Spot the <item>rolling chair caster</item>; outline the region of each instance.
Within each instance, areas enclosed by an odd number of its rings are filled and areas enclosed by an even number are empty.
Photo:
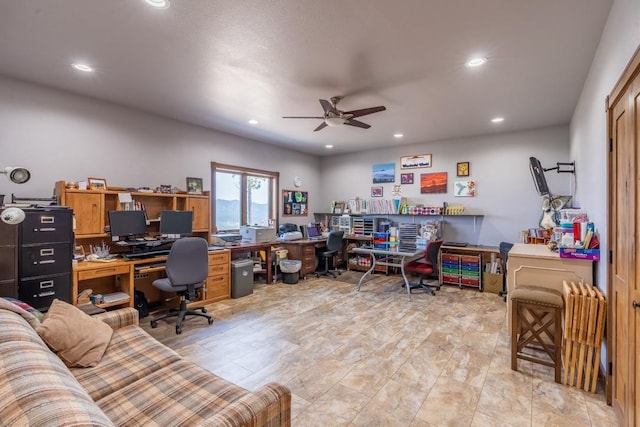
[[[156,328],[157,326],[158,325],[156,320],[151,320],[151,322],[150,323],[152,328]]]

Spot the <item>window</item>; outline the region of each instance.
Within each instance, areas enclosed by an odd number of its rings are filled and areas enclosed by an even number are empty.
[[[211,166],[212,174],[212,219],[213,229],[219,232],[238,231],[241,225],[258,225],[265,226],[269,224],[269,220],[277,218],[277,193],[279,173],[252,169],[212,162]]]

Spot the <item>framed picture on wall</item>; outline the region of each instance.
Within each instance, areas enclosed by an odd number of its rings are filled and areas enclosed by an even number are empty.
[[[381,186],[372,186],[371,189],[371,197],[383,197],[383,187]]]
[[[432,166],[432,154],[415,154],[417,155],[403,156],[400,158],[401,168],[402,169],[427,168]]]
[[[468,162],[458,162],[457,165],[457,176],[460,177],[465,177],[469,176],[470,172],[470,163]]]
[[[401,184],[413,184],[414,182],[414,174],[412,173],[401,173]]]
[[[308,216],[308,192],[296,190],[282,190],[282,216]]]

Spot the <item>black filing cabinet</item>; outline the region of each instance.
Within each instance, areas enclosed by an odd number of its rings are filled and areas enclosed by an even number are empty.
[[[18,227],[17,251],[18,255],[18,298],[39,310],[47,310],[55,298],[71,303],[73,245],[72,210],[65,207],[53,207],[31,208],[25,209],[26,218]]]
[[[18,236],[18,227],[14,225],[8,225],[0,220],[0,296],[5,296],[17,298],[18,294],[17,286],[18,280],[18,265],[17,258]]]

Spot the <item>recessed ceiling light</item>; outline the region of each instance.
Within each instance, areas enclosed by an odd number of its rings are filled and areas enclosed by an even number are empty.
[[[333,145],[325,145],[325,148],[330,149],[334,148],[333,147]]]
[[[251,119],[247,122],[252,125],[257,125],[259,124],[258,120],[254,119]]]
[[[469,67],[476,67],[484,65],[487,61],[487,59],[483,57],[475,57],[466,62],[466,66]]]
[[[404,135],[401,133],[396,133],[392,136],[395,138],[399,139],[403,137]]]
[[[145,2],[155,8],[160,9],[167,9],[170,5],[169,1],[167,0],[144,0]]]
[[[500,123],[504,121],[504,118],[502,117],[496,117],[492,119],[491,118],[491,122],[496,123]]]
[[[94,68],[86,64],[82,63],[74,63],[73,62],[72,67],[80,71],[89,73],[95,71]]]

